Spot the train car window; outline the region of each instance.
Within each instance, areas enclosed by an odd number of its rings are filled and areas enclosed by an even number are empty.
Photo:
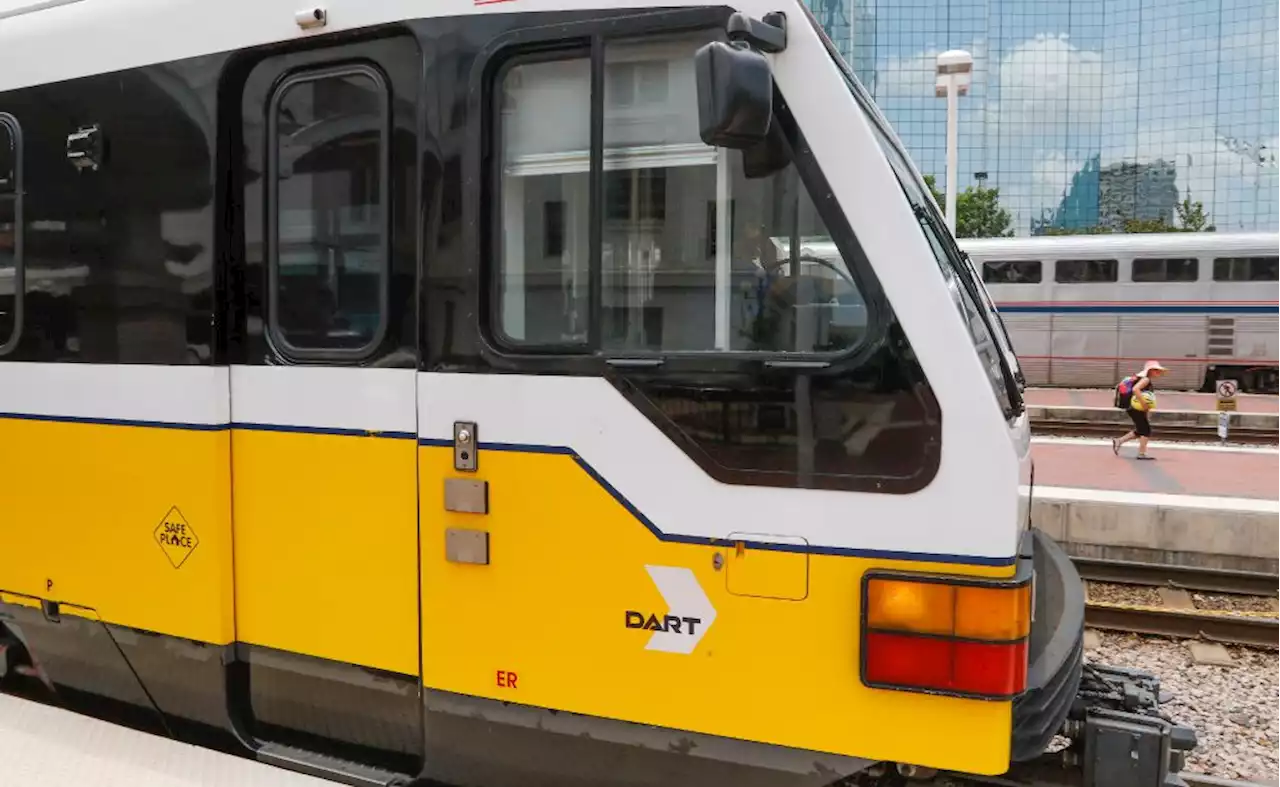
[[[1195,282],[1198,277],[1198,260],[1194,258],[1142,258],[1133,260],[1131,278],[1133,282],[1145,283],[1168,282]]]
[[[284,355],[296,358],[363,357],[376,348],[386,331],[388,292],[388,185],[389,89],[379,71],[368,67],[345,67],[295,73],[276,87],[269,108],[269,327],[271,338]]]
[[[1071,260],[1057,260],[1055,264],[1055,283],[1114,283],[1118,281],[1118,260],[1085,260],[1073,259]]]
[[[992,261],[983,263],[983,281],[987,284],[1029,284],[1040,283],[1042,279],[1042,263],[1038,261]]]
[[[855,346],[867,332],[867,306],[850,270],[793,165],[764,177],[748,178],[741,155],[703,145],[698,135],[694,56],[706,33],[607,42],[604,48],[603,105],[603,194],[599,231],[598,349],[611,354],[691,352],[837,353]],[[590,202],[590,67],[585,52],[571,57],[518,63],[501,76],[501,208],[497,327],[501,341],[518,345],[586,346],[591,335],[590,272],[592,245]]]
[[[1264,257],[1218,258],[1214,260],[1213,277],[1214,281],[1240,282],[1277,281],[1280,270],[1280,260],[1276,257]]]
[[[590,241],[589,185],[591,72],[587,53],[575,51],[516,62],[507,69],[499,84],[500,104],[501,254],[497,276],[498,332],[506,344],[584,346],[588,340]]]
[[[20,127],[12,116],[0,112],[0,356],[7,354],[15,348],[20,340],[24,291],[22,201],[23,197],[21,156],[22,146]]]

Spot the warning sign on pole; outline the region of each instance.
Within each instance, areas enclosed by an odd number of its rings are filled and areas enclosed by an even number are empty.
[[[1236,380],[1219,380],[1216,385],[1217,406],[1216,409],[1221,412],[1232,412],[1237,410],[1237,399],[1238,385]]]

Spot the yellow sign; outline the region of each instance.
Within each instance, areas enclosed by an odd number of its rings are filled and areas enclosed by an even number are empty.
[[[200,542],[196,533],[175,505],[171,507],[154,531],[155,540],[175,569],[181,567]]]
[[[1238,390],[1238,385],[1236,380],[1219,380],[1216,385],[1217,404],[1216,409],[1221,412],[1229,412],[1236,411],[1237,407],[1236,397]]]

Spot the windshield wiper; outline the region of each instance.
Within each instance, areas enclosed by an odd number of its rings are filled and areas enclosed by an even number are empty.
[[[967,275],[956,265],[956,259],[965,253],[955,242],[946,228],[940,224],[934,212],[925,206],[913,203],[913,210],[918,219],[927,223],[937,237],[947,239],[942,243],[949,248],[948,263],[975,304],[985,304],[985,299],[977,292],[971,275]],[[1006,419],[1012,419],[1025,412],[1025,403],[1017,377],[1011,368],[1005,352],[1001,348],[998,357],[1009,406],[1003,410]],[[982,319],[989,333],[992,333],[991,340],[996,343],[992,324],[987,314],[991,309],[981,308]]]

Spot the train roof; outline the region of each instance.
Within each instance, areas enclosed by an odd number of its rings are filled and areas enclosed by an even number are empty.
[[[1176,233],[1140,233],[1101,235],[1041,236],[1020,238],[960,239],[958,244],[973,257],[989,258],[997,257],[1042,259],[1064,257],[1109,257],[1139,255],[1164,256],[1195,255],[1276,255],[1280,249],[1280,233],[1219,233],[1215,232],[1193,233]]]

